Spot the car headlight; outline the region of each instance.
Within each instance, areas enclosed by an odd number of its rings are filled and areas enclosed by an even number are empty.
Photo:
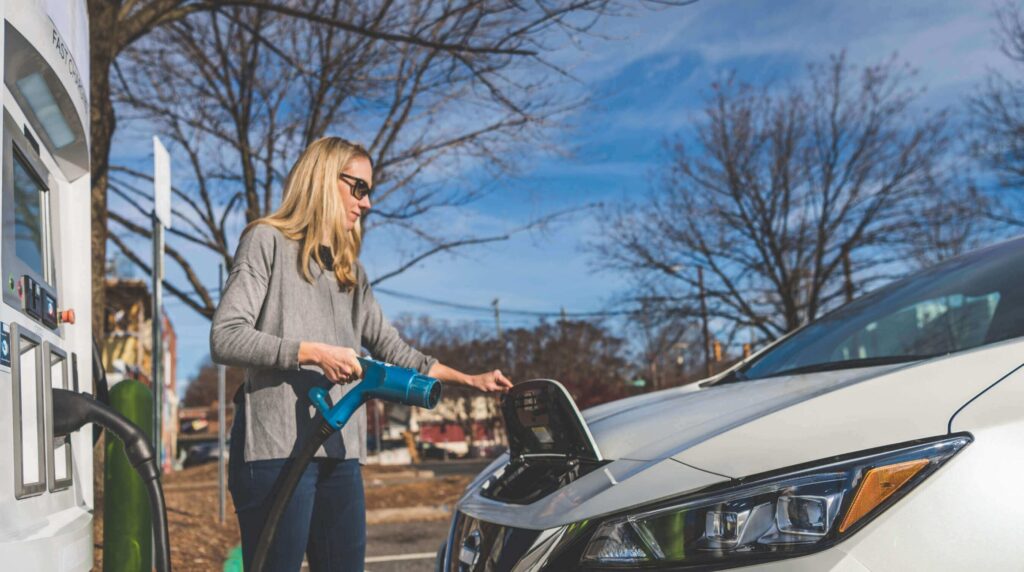
[[[612,517],[598,524],[582,554],[582,562],[589,566],[684,565],[732,564],[800,555],[826,548],[848,536],[895,502],[970,442],[970,435],[959,435],[878,452],[858,454],[842,459],[833,459],[772,475],[744,480],[713,492],[687,496],[674,501]]]

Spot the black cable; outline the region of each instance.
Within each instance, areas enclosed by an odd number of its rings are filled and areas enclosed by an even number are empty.
[[[314,431],[307,439],[297,456],[291,458],[282,469],[268,496],[272,503],[267,513],[257,544],[251,568],[252,572],[262,572],[276,533],[277,526],[286,508],[303,473],[320,447],[336,431],[319,413],[313,418]]]
[[[154,542],[154,554],[157,560],[156,567],[158,572],[171,572],[171,567],[169,537],[169,532],[165,500],[159,478],[146,482],[152,517],[152,531]]]
[[[92,368],[94,388],[93,392],[97,400],[101,403],[109,406],[110,402],[109,397],[109,387],[105,372],[99,347],[94,338],[92,346]],[[103,427],[97,423],[93,429],[93,445],[95,446],[98,442],[102,434]]]
[[[99,402],[90,395],[53,388],[53,435],[58,438],[78,430],[87,423],[93,423],[110,431],[124,443],[124,449],[129,462],[142,479],[147,489],[151,507],[157,572],[171,572],[171,567],[166,508],[160,481],[160,473],[152,445],[143,430],[108,406]]]

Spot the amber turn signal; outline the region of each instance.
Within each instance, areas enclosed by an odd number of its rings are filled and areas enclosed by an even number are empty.
[[[896,492],[914,476],[929,464],[929,459],[918,459],[870,469],[864,476],[842,523],[839,528],[839,532],[844,532],[850,527]]]

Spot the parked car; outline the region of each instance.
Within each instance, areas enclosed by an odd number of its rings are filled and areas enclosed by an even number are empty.
[[[422,442],[417,443],[418,450],[421,460],[450,460],[459,458],[458,456],[452,453],[443,447],[438,446],[432,443]]]
[[[188,434],[206,432],[210,425],[209,421],[205,419],[191,419],[180,422],[180,432],[183,434]]]
[[[219,451],[217,442],[203,442],[192,445],[188,450],[187,455],[183,463],[183,467],[190,467],[217,461],[219,457]],[[227,460],[229,456],[229,443],[225,444],[224,458]]]
[[[795,332],[707,382],[627,398],[579,412],[559,383],[540,379],[516,386],[502,403],[511,448],[470,483],[453,516],[448,539],[437,555],[439,570],[518,570],[715,569],[751,567],[761,570],[1021,570],[1024,563],[1024,368],[1024,237],[960,256],[859,298]]]

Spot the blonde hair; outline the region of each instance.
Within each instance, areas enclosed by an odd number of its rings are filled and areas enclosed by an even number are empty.
[[[346,215],[338,189],[339,175],[354,158],[363,158],[373,163],[365,147],[338,137],[322,137],[308,146],[293,166],[286,180],[281,205],[274,213],[252,222],[246,227],[246,231],[258,224],[267,224],[277,229],[288,238],[301,242],[299,262],[304,278],[312,284],[313,277],[309,270],[309,261],[312,257],[322,268],[326,265],[318,252],[325,229],[329,231],[329,248],[333,258],[333,271],[341,286],[353,286],[356,281],[354,267],[361,245],[361,220],[350,230],[344,229],[343,220]]]

